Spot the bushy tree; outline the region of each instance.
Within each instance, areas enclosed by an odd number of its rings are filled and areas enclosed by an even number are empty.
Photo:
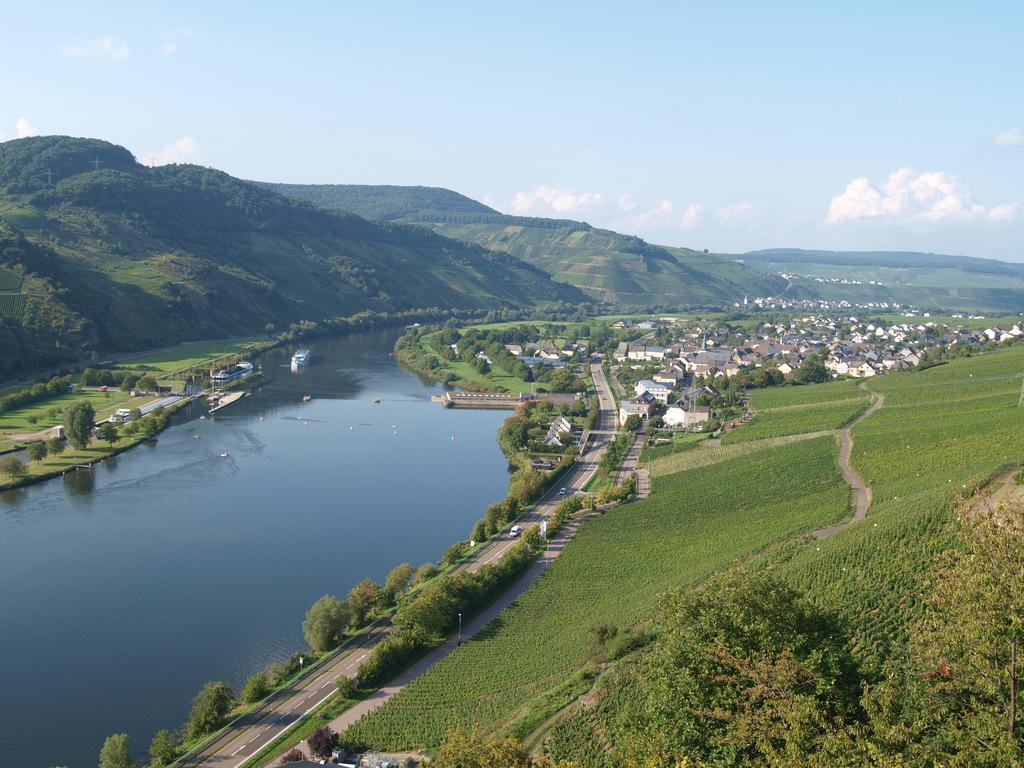
[[[25,464],[13,456],[7,456],[0,460],[0,471],[12,479],[17,479],[23,477],[26,473]]]
[[[146,374],[141,377],[136,384],[136,388],[145,392],[154,392],[158,390],[159,386],[157,380],[150,374]]]
[[[40,461],[47,456],[47,447],[45,443],[41,441],[36,441],[28,445],[26,449],[27,454],[30,460],[35,461]]]
[[[64,452],[66,446],[64,441],[62,439],[54,437],[47,440],[46,443],[47,450],[49,455],[56,456]]]
[[[68,442],[77,449],[82,449],[87,446],[95,424],[95,411],[91,403],[87,401],[78,401],[69,406],[65,413],[64,428]]]
[[[307,743],[309,747],[311,754],[314,758],[326,759],[330,757],[338,742],[338,735],[329,726],[324,725],[311,733],[307,739]]]
[[[110,445],[118,441],[119,437],[117,428],[112,422],[104,422],[99,429],[99,437]]]
[[[157,768],[170,765],[180,755],[180,750],[171,732],[165,729],[158,731],[153,738],[149,749],[149,753],[152,761],[151,768]]]
[[[253,703],[261,700],[267,696],[271,690],[270,682],[266,671],[259,671],[249,676],[243,687],[241,696],[244,703]]]
[[[401,563],[393,568],[386,578],[384,590],[388,602],[393,603],[406,591],[415,572],[413,566],[409,563]]]
[[[361,627],[366,623],[371,613],[381,600],[381,587],[368,578],[360,581],[351,589],[347,597],[347,602],[351,610],[351,624],[355,627]]]
[[[281,759],[283,765],[284,764],[302,762],[306,760],[305,754],[300,750],[295,747],[284,754]]]
[[[468,733],[460,729],[452,732],[438,750],[434,763],[440,768],[532,768],[529,758],[519,742],[514,739],[499,740],[494,737],[481,737],[474,732]]]
[[[194,699],[186,723],[186,733],[188,738],[196,738],[211,733],[223,725],[225,718],[230,711],[235,701],[234,691],[228,683],[221,681],[207,682]]]
[[[133,764],[130,751],[129,735],[121,733],[108,736],[102,746],[99,756],[99,768],[132,768]]]
[[[330,595],[324,595],[316,601],[307,613],[302,627],[304,637],[312,650],[316,652],[323,652],[336,646],[341,642],[352,615],[350,608],[346,603]]]
[[[434,577],[438,572],[438,567],[433,563],[423,563],[417,570],[409,587],[415,587]]]

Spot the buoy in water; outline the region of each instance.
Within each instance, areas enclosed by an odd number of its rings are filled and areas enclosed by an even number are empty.
[[[227,451],[223,451],[219,454],[221,458],[225,458],[229,455]]]
[[[352,425],[349,425],[348,427],[348,431],[353,431],[354,429]]]

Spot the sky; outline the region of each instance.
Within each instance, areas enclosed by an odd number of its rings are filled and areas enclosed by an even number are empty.
[[[44,133],[102,138],[127,147],[144,163],[195,162],[250,179],[302,183],[370,183],[444,186],[508,213],[576,219],[644,237],[651,242],[728,252],[775,247],[933,251],[1024,261],[1024,3],[866,2],[686,2],[346,3],[342,2],[268,3],[148,2],[88,4],[52,1],[41,6],[22,3],[6,7],[0,35],[0,140]]]

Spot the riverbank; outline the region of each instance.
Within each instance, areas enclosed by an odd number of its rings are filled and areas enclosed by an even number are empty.
[[[49,454],[41,460],[24,462],[24,476],[0,480],[0,492],[8,491],[22,488],[64,475],[69,472],[92,471],[92,465],[122,453],[144,442],[152,440],[169,425],[167,421],[157,431],[147,434],[139,433],[132,435],[121,436],[112,444],[94,436],[86,447],[79,449],[68,446],[59,454]],[[162,409],[168,418],[177,410],[193,401],[192,397],[186,397]]]

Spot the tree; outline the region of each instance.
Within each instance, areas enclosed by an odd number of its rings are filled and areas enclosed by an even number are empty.
[[[885,726],[892,732],[913,734],[920,755],[933,764],[992,766],[1021,765],[1022,748],[1019,656],[1024,638],[1024,564],[1019,556],[1024,546],[1024,503],[1004,501],[993,509],[964,506],[961,512],[961,546],[940,555],[927,583],[924,610],[911,627],[910,674],[891,678],[873,693],[874,708],[883,712],[885,703],[896,702],[886,713]]]
[[[99,755],[99,768],[132,768],[133,764],[130,751],[129,735],[121,733],[108,736],[104,742]]]
[[[119,437],[117,428],[112,422],[104,422],[99,428],[99,437],[106,442],[112,445],[114,443],[118,441]]]
[[[626,420],[623,426],[624,430],[629,431],[635,431],[640,428],[642,421],[641,417],[636,414],[631,414]]]
[[[8,456],[0,460],[0,471],[8,476],[12,479],[16,479],[22,477],[26,474],[26,469],[24,464],[20,460],[13,456]]]
[[[456,619],[459,609],[458,602],[446,587],[447,576],[426,588],[412,600],[401,607],[395,615],[393,621],[397,633],[421,645],[426,645],[434,642],[443,637]]]
[[[136,407],[130,410],[129,416],[132,422],[137,422],[144,418],[140,408]]]
[[[357,694],[357,688],[355,680],[353,678],[343,675],[337,679],[336,686],[338,694],[343,698],[353,700]]]
[[[315,758],[326,759],[331,757],[332,753],[338,742],[338,735],[329,726],[324,725],[311,733],[307,739],[307,743],[310,749],[311,755]]]
[[[623,764],[627,756],[640,764],[659,753],[689,756],[702,765],[794,766],[811,764],[807,759],[833,734],[836,722],[862,722],[860,679],[844,627],[835,616],[771,577],[731,574],[697,590],[673,592],[664,597],[657,640],[635,669],[625,670],[615,686],[629,692],[615,718],[620,725],[606,737],[614,744]]]
[[[50,455],[56,456],[62,453],[65,449],[65,442],[59,438],[55,437],[47,440],[46,443],[47,450]]]
[[[171,732],[165,729],[158,731],[154,736],[150,744],[149,752],[152,762],[151,768],[155,768],[170,765],[178,756],[180,751],[176,742]]]
[[[435,761],[438,768],[530,768],[530,760],[519,742],[511,738],[502,741],[492,737],[480,737],[474,732],[470,733],[460,730],[453,731],[438,750]]]
[[[96,385],[99,381],[97,372],[91,368],[85,368],[82,373],[79,382],[82,387]]]
[[[410,587],[415,587],[427,581],[435,576],[438,572],[437,566],[433,563],[424,563],[417,569],[412,581]]]
[[[207,682],[194,699],[186,723],[186,734],[189,739],[200,737],[214,731],[222,725],[235,700],[234,691],[228,683],[221,681]]]
[[[351,617],[350,607],[345,603],[330,595],[324,595],[314,603],[307,613],[302,627],[304,636],[311,649],[318,653],[331,649],[340,643]]]
[[[347,602],[351,610],[351,624],[355,627],[361,627],[366,623],[371,612],[377,606],[381,599],[381,587],[371,580],[367,578],[357,583],[350,591],[347,597]]]
[[[402,594],[406,591],[414,574],[414,567],[409,563],[402,563],[394,567],[386,578],[384,590],[388,602],[393,603]]]
[[[820,383],[826,381],[829,376],[828,370],[821,361],[820,356],[814,355],[806,360],[796,371],[794,375],[795,380],[802,383]]]
[[[79,401],[72,404],[66,411],[64,429],[69,443],[77,449],[82,449],[87,446],[95,424],[95,412],[92,404],[87,401]]]
[[[48,452],[45,442],[40,441],[39,441],[28,444],[26,451],[29,459],[33,461],[40,461],[46,457]]]
[[[158,390],[159,386],[157,380],[150,374],[145,374],[136,383],[136,389],[146,392],[154,392]]]
[[[284,754],[281,759],[283,764],[302,762],[306,760],[305,754],[300,750],[295,747]]]
[[[242,700],[247,703],[253,703],[261,700],[269,694],[271,689],[267,673],[264,671],[259,671],[249,676],[244,685],[241,696]]]

